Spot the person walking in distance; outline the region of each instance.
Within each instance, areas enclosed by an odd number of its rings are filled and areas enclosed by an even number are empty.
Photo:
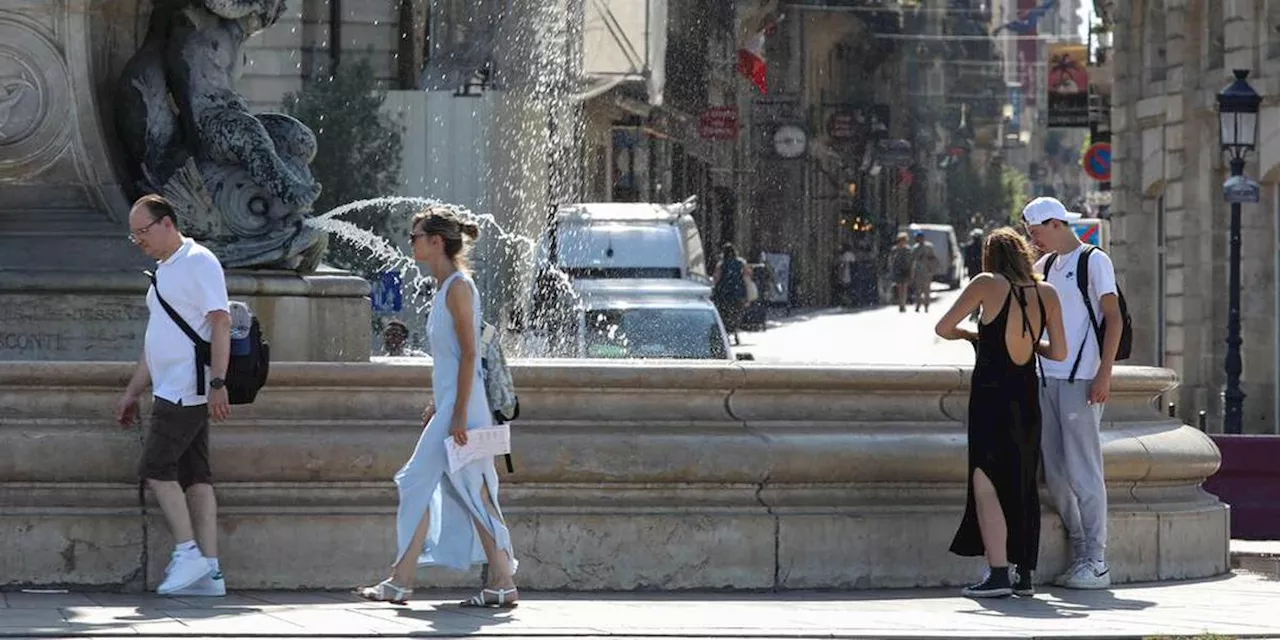
[[[154,400],[138,472],[156,497],[176,544],[158,592],[165,595],[225,596],[225,584],[218,561],[216,509],[209,455],[209,422],[228,418],[230,402],[224,380],[230,355],[231,318],[223,268],[214,254],[179,231],[173,207],[161,196],[147,195],[134,203],[129,215],[130,240],[156,262],[155,283],[146,296],[149,315],[142,355],[116,409],[116,421],[124,428],[137,422],[140,396],[150,383]],[[208,371],[197,371],[196,346],[165,310],[165,303],[212,346]]]
[[[1110,587],[1111,577],[1105,560],[1108,508],[1100,435],[1101,416],[1110,394],[1112,370],[1122,334],[1122,319],[1113,264],[1107,253],[1081,242],[1069,224],[1082,216],[1068,211],[1060,201],[1042,196],[1025,205],[1021,218],[1035,245],[1045,253],[1034,266],[1056,290],[1061,300],[1064,326],[1069,355],[1063,362],[1041,357],[1044,378],[1041,388],[1043,465],[1049,494],[1060,515],[1070,541],[1073,559],[1067,570],[1056,578],[1055,585],[1079,589],[1098,589]],[[1088,281],[1088,300],[1080,292],[1080,278]]]
[[[911,250],[908,244],[908,237],[906,233],[899,233],[895,239],[895,243],[889,254],[889,264],[890,278],[893,285],[895,297],[900,312],[905,313],[906,309],[907,294],[911,283],[912,273],[912,259]]]
[[[722,247],[721,261],[716,265],[712,278],[713,283],[712,298],[721,316],[727,332],[731,334],[735,345],[740,345],[739,331],[746,306],[749,303],[747,281],[753,277],[752,269],[746,261],[737,255],[735,246],[731,243],[725,243]]]
[[[920,312],[923,305],[923,312],[928,313],[931,300],[931,287],[933,275],[937,269],[938,261],[933,244],[927,240],[923,232],[917,231],[915,235],[915,244],[911,247],[912,285],[915,291],[915,311]]]

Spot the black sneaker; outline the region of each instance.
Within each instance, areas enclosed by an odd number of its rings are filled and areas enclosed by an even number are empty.
[[[1022,597],[1029,597],[1035,594],[1033,583],[1033,571],[1029,569],[1025,569],[1018,567],[1015,572],[1015,580],[1013,586],[1013,594]]]
[[[1009,577],[1008,567],[989,568],[987,575],[982,582],[964,588],[960,593],[964,596],[978,598],[1000,598],[1012,595],[1013,590]]]

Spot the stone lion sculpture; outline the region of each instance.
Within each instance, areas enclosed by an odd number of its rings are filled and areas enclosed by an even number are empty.
[[[315,136],[307,126],[286,114],[250,114],[246,101],[233,89],[242,64],[241,47],[250,36],[276,23],[285,8],[285,0],[154,0],[146,39],[122,72],[116,120],[136,189],[164,194],[179,209],[185,233],[209,245],[226,267],[282,268],[305,272],[314,271],[327,244],[327,233],[305,222],[321,189],[308,167],[316,151]]]

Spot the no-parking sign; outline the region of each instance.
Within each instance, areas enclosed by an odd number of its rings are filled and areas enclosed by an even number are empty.
[[[1091,145],[1086,151],[1082,162],[1084,170],[1089,177],[1100,182],[1109,182],[1111,178],[1111,147],[1109,142],[1099,142]]]

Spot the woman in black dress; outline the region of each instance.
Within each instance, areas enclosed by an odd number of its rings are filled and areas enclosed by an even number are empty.
[[[986,556],[990,569],[982,581],[961,591],[972,597],[1032,596],[1032,577],[1039,551],[1040,513],[1037,474],[1040,461],[1041,416],[1035,354],[1059,361],[1067,356],[1059,298],[1053,287],[1035,275],[1030,247],[1019,233],[1006,227],[990,234],[984,244],[982,273],[974,277],[934,330],[942,339],[968,339],[976,345],[977,356],[971,379],[968,421],[968,487],[965,514],[949,550],[960,556]],[[982,310],[977,333],[957,325],[973,312]],[[1010,562],[1016,566],[1016,578],[1010,579]],[[1040,342],[1047,330],[1048,343]]]

